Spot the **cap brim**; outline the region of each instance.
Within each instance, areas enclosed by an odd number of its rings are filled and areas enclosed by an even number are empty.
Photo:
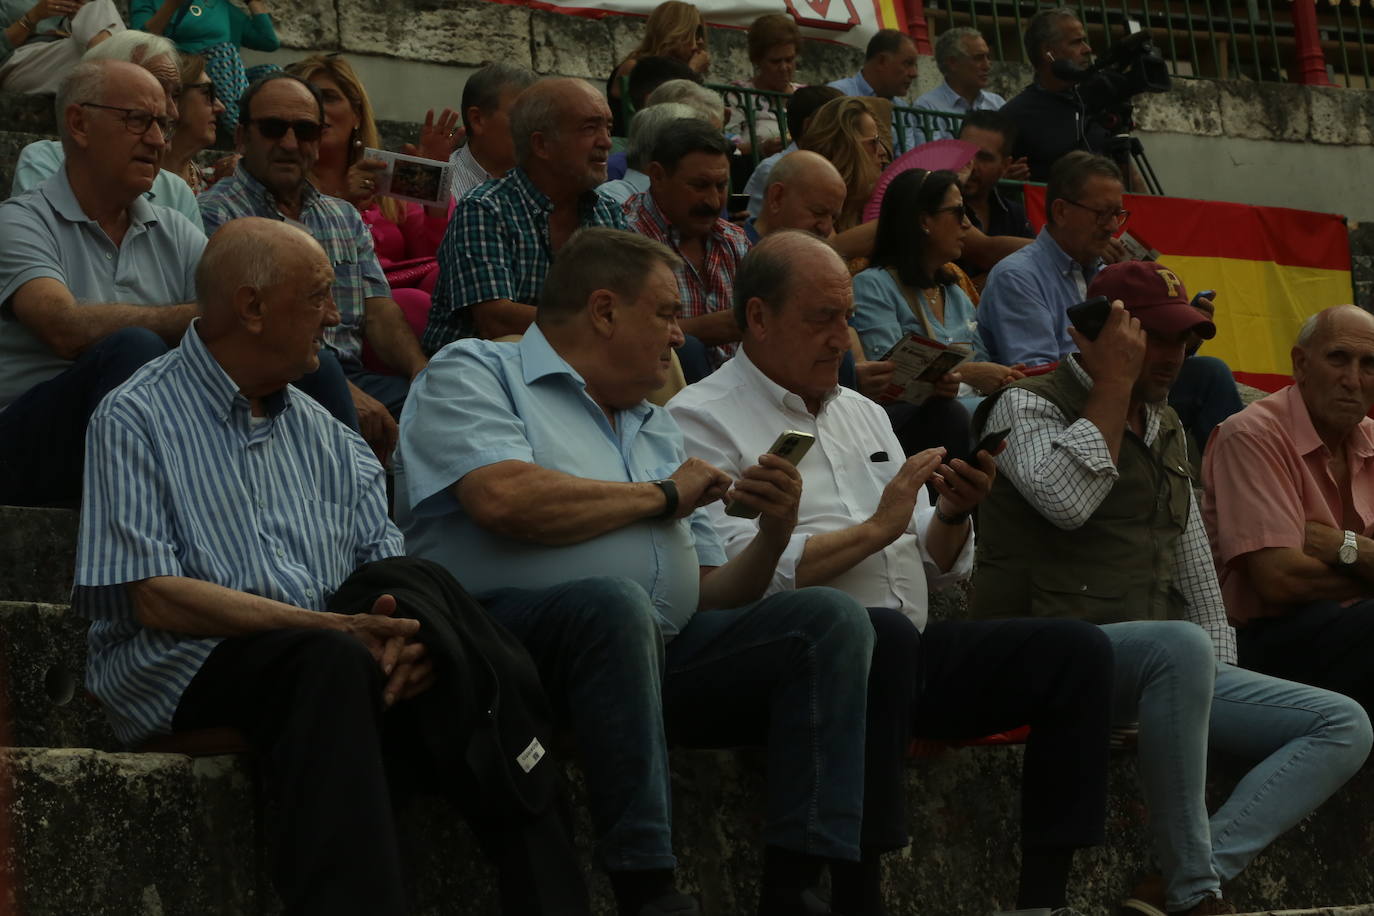
[[[1190,305],[1179,303],[1170,303],[1137,310],[1127,310],[1140,321],[1143,328],[1166,334],[1175,334],[1191,330],[1204,339],[1212,339],[1216,333],[1216,326],[1204,312]]]

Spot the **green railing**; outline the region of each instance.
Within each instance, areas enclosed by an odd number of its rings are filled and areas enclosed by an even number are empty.
[[[743,112],[743,137],[748,140],[751,155],[756,165],[761,158],[761,140],[757,127],[758,115],[763,112],[776,112],[779,137],[784,148],[789,141],[786,117],[786,107],[789,96],[785,93],[742,87],[731,84],[707,84],[707,88],[714,90],[722,96],[730,113],[732,122],[736,112]]]
[[[894,154],[898,155],[924,142],[945,137],[957,137],[965,117],[963,113],[922,109],[893,104],[892,127],[894,146]]]
[[[1174,76],[1185,78],[1214,78],[1277,82],[1288,80],[1296,45],[1288,0],[1067,0],[1063,3],[1040,0],[931,0],[924,6],[932,32],[967,25],[982,31],[996,60],[1026,62],[1022,39],[1027,21],[1038,11],[1064,5],[1077,11],[1096,52],[1101,53],[1126,34],[1127,21],[1150,33]],[[1374,32],[1366,33],[1365,21],[1374,17],[1363,12],[1359,1],[1351,5],[1319,0],[1318,12],[1325,56],[1336,82],[1363,88],[1374,88],[1370,73],[1374,68]]]

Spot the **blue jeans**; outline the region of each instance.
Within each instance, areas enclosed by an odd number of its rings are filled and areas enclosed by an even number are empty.
[[[1369,719],[1357,703],[1341,695],[1216,662],[1210,638],[1200,627],[1185,621],[1143,621],[1103,625],[1115,651],[1114,723],[1139,722],[1139,767],[1156,853],[1166,880],[1168,910],[1187,910],[1236,876],[1261,850],[1326,800],[1363,764],[1372,743]],[[1209,820],[1204,797],[1208,747],[1255,763]]]
[[[86,431],[89,419],[105,395],[133,375],[143,365],[167,352],[167,345],[158,334],[143,328],[123,328],[89,346],[65,371],[29,389],[0,413],[0,505],[39,506],[67,503],[79,499],[81,493]]]
[[[875,636],[866,611],[845,594],[828,588],[810,588],[774,595],[742,608],[698,613],[665,648],[659,633],[651,599],[639,584],[624,578],[603,577],[577,580],[543,590],[502,589],[480,597],[485,609],[523,642],[535,660],[558,719],[573,728],[585,769],[592,817],[599,837],[597,858],[608,871],[673,868],[668,742],[697,747],[766,746],[767,756],[766,842],[799,853],[857,861],[862,818],[866,688]]]

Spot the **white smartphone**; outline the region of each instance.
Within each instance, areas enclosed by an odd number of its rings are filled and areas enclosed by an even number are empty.
[[[794,467],[798,465],[815,441],[815,437],[810,433],[794,430],[788,430],[780,434],[769,449],[769,453],[789,461]],[[759,510],[745,505],[738,501],[734,501],[726,508],[726,513],[734,517],[749,519],[757,518],[761,514]]]

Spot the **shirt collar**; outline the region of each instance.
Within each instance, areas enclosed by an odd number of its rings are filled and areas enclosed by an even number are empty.
[[[762,391],[769,402],[783,409],[790,409],[810,415],[804,399],[771,379],[758,368],[748,356],[745,346],[737,347],[735,354],[727,365],[736,365],[736,370],[750,383]],[[821,411],[841,392],[838,384],[822,398]]]
[[[854,75],[854,80],[856,87],[859,91],[856,95],[876,97],[876,94],[870,84],[868,84],[862,73],[862,69]]]
[[[515,188],[530,206],[546,214],[551,213],[554,207],[553,202],[543,191],[536,186],[524,168],[517,166],[508,171],[506,178],[512,181]],[[583,224],[591,222],[593,212],[600,198],[594,189],[581,195],[578,201],[579,221]]]
[[[199,317],[192,320],[181,341],[180,348],[183,362],[192,380],[198,382],[201,390],[212,405],[216,416],[222,422],[227,422],[236,407],[241,408],[246,416],[251,408],[248,399],[240,393],[237,385],[210,352],[198,332]],[[275,417],[289,406],[288,385],[266,396],[262,400],[269,417]]]
[[[658,207],[651,187],[638,195],[641,206],[644,212],[663,235],[669,239],[671,245],[675,250],[680,249],[681,241],[681,236],[678,230],[666,217]],[[720,243],[724,235],[723,224],[727,223],[721,217],[717,217],[705,242],[708,251],[712,243]]]
[[[528,386],[541,379],[554,376],[565,376],[586,398],[586,382],[579,372],[559,354],[548,341],[537,324],[532,324],[517,344],[520,350],[523,382]],[[617,412],[643,419],[657,409],[645,400],[633,407]]]
[[[485,176],[489,180],[499,177],[490,173],[477,161],[472,153],[470,144],[464,144],[455,155],[456,161],[472,174]]]
[[[234,174],[235,180],[241,183],[251,200],[259,202],[266,207],[267,211],[280,218],[277,200],[270,190],[246,170],[241,160]],[[302,215],[316,203],[321,194],[307,179],[302,190],[300,211]]]
[[[1316,431],[1298,385],[1294,383],[1281,391],[1277,396],[1284,399],[1284,410],[1294,445],[1299,455],[1305,456],[1324,448],[1324,443]],[[1354,454],[1362,459],[1374,456],[1374,423],[1365,418],[1350,434],[1349,445]]]
[[[43,194],[54,211],[63,219],[75,223],[93,223],[96,221],[87,215],[75,195],[70,183],[65,162],[41,186]],[[132,225],[154,224],[158,222],[156,211],[143,193],[132,201],[127,209]]]
[[[1081,265],[1061,248],[1050,232],[1048,223],[1041,230],[1036,241],[1042,248],[1057,273],[1065,277],[1070,277],[1075,268],[1081,270],[1086,280],[1090,280],[1103,265],[1103,261],[1099,258],[1094,264],[1086,268]]]

